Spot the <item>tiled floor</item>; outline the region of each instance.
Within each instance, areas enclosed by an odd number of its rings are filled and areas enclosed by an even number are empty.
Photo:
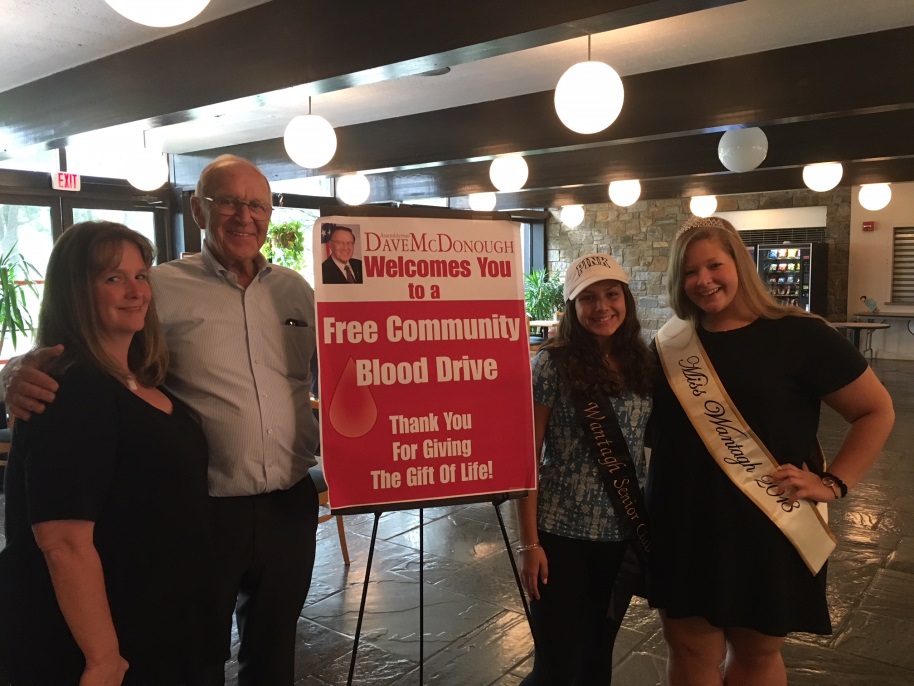
[[[874,367],[894,398],[897,417],[895,429],[877,465],[847,499],[831,509],[831,523],[840,543],[830,562],[829,596],[835,633],[830,638],[799,634],[789,638],[784,652],[791,685],[905,685],[914,684],[914,461],[907,461],[914,453],[914,362],[881,361]],[[424,683],[451,686],[516,686],[531,666],[532,643],[492,504],[478,504],[424,510]],[[419,512],[388,512],[381,517],[354,684],[382,686],[419,685]],[[300,624],[296,683],[305,686],[337,686],[346,683],[374,515],[345,517],[352,566],[343,566],[334,523],[321,524],[314,581]],[[631,607],[616,645],[614,683],[629,686],[664,685],[665,648],[654,613],[640,601]],[[820,435],[826,454],[833,454],[846,428],[841,418],[824,407]],[[502,505],[510,540],[517,538],[512,505]]]

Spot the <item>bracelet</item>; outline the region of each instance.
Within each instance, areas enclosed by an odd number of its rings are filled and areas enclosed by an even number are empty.
[[[829,472],[822,472],[821,479],[824,484],[832,488],[835,493],[837,499],[846,497],[848,490],[847,486],[840,478]]]
[[[527,551],[542,547],[538,541],[528,545],[520,545],[515,548],[516,553],[520,554]]]

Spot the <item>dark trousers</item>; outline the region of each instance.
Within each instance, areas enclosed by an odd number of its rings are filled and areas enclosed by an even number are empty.
[[[196,682],[197,686],[222,686],[224,682],[224,662],[230,657],[232,614],[236,613],[240,640],[238,686],[292,686],[294,679],[294,660],[297,623],[309,590],[315,555],[318,508],[317,493],[311,478],[307,476],[291,488],[253,496],[211,498],[211,515],[215,558],[214,591],[215,601],[214,620],[217,626],[213,630],[217,640],[210,663]]]
[[[531,599],[530,608],[535,650],[533,671],[522,681],[522,686],[608,686],[611,682],[613,645],[631,596],[631,590],[613,589],[623,559],[630,546],[629,542],[595,542],[568,538],[539,531],[539,540],[546,553],[548,565],[548,584],[540,584],[540,600]]]

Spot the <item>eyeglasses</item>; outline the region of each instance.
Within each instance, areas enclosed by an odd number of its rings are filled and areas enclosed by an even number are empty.
[[[203,199],[212,203],[217,212],[223,215],[228,216],[239,213],[242,207],[246,206],[250,212],[251,218],[257,220],[268,219],[272,213],[272,205],[263,202],[259,200],[244,201],[238,198],[231,196],[219,196],[215,198],[205,197]]]

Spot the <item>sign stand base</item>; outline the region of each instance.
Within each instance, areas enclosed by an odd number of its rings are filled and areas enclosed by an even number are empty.
[[[350,665],[347,682],[347,686],[352,686],[362,624],[363,621],[379,521],[383,511],[374,511],[374,520],[359,611],[358,616]],[[424,521],[423,514],[424,510],[420,507],[419,512],[420,521],[419,528],[420,537],[419,544],[419,679],[420,686],[423,682],[424,650]],[[506,494],[493,498],[491,502],[494,508],[518,589],[528,623],[530,623],[530,609],[521,582],[516,562],[512,553],[509,539],[499,506],[509,498]]]

